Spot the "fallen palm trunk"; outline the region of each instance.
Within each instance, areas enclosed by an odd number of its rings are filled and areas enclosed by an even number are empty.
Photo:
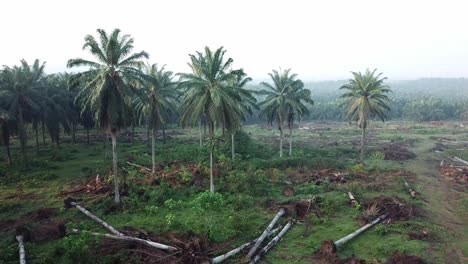
[[[453,160],[457,161],[466,165],[468,165],[468,161],[466,161],[457,157],[453,157]]]
[[[18,242],[19,246],[19,260],[20,264],[26,264],[26,257],[24,243],[23,235],[17,235],[16,238]]]
[[[252,264],[256,263],[257,262],[261,259],[262,256],[266,255],[269,250],[280,241],[285,234],[290,228],[292,226],[292,222],[290,220],[283,228],[279,234],[275,237],[249,262]]]
[[[354,238],[365,231],[378,223],[382,220],[385,219],[386,215],[384,215],[377,218],[370,223],[365,225],[359,229],[352,233],[342,238],[335,242],[334,243],[335,247],[339,247],[344,244],[350,240]]]
[[[84,214],[90,218],[104,227],[112,233],[118,236],[123,236],[123,234],[113,227],[104,221],[87,210],[79,205],[75,202],[68,199],[66,199],[65,202],[65,206],[68,207],[75,207]]]
[[[105,237],[111,239],[127,241],[132,242],[137,242],[155,248],[170,251],[177,251],[178,249],[174,247],[147,240],[142,239],[130,236],[123,235],[115,235],[98,233],[86,231],[81,231],[77,229],[72,229],[72,233],[77,234],[81,232],[84,233],[90,234],[96,236],[100,236]]]
[[[355,207],[357,207],[359,204],[355,198],[350,191],[349,193],[348,191],[348,196],[350,200],[351,205]]]
[[[228,258],[237,254],[246,248],[247,248],[255,243],[258,239],[257,237],[256,239],[255,239],[240,246],[222,255],[216,257],[212,259],[212,263],[214,264],[223,262],[225,260]],[[268,237],[277,232],[280,228],[281,227],[279,227],[270,231],[267,236]]]
[[[131,166],[132,166],[143,169],[149,172],[151,172],[151,169],[147,168],[148,167],[143,166],[127,161],[126,163]]]
[[[262,234],[255,243],[253,247],[250,250],[247,255],[247,256],[250,260],[254,254],[265,238],[266,238],[267,234],[271,231],[274,226],[278,221],[281,216],[285,214],[285,212],[286,212],[284,208],[281,208],[280,210],[264,231]]]
[[[407,188],[409,193],[412,198],[415,198],[416,196],[416,192],[410,188],[410,187],[406,180],[405,179],[404,183],[406,187]]]

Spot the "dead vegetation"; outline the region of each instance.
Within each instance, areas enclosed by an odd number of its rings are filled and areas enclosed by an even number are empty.
[[[383,221],[385,223],[391,223],[396,221],[400,221],[409,220],[417,214],[416,210],[413,206],[406,203],[398,197],[391,197],[382,196],[375,198],[370,201],[362,203],[363,213],[367,220],[369,221],[374,218],[378,215],[387,215]]]
[[[312,183],[316,185],[320,185],[325,182],[340,184],[346,183],[348,181],[346,173],[342,173],[337,169],[329,169],[315,170],[304,168],[300,169],[287,175],[287,182],[295,185],[299,184]]]
[[[439,169],[440,175],[441,175],[448,178],[452,180],[456,183],[462,185],[466,185],[468,182],[468,166],[461,166],[452,161],[445,161],[445,160],[440,163]]]

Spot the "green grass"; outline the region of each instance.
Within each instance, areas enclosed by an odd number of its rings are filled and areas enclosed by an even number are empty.
[[[294,186],[296,193],[294,197],[284,197],[281,192],[286,185],[287,175],[294,174],[301,168],[319,169],[328,168],[337,168],[341,171],[351,170],[357,161],[358,152],[353,143],[359,140],[359,129],[340,124],[333,124],[331,130],[295,130],[293,140],[293,157],[278,158],[278,139],[276,130],[263,129],[258,126],[249,126],[235,139],[239,143],[236,162],[230,162],[230,140],[216,150],[216,157],[222,165],[218,168],[224,177],[216,181],[216,188],[222,195],[217,198],[205,198],[203,193],[208,187],[208,178],[205,172],[202,186],[145,186],[129,184],[129,196],[123,197],[123,210],[108,213],[108,209],[112,203],[112,197],[103,198],[88,205],[89,210],[96,213],[118,229],[139,228],[155,234],[177,233],[182,234],[192,231],[199,235],[207,235],[213,244],[228,243],[232,248],[254,238],[260,234],[276,212],[267,206],[272,202],[285,205],[314,196],[323,198],[320,207],[323,217],[319,218],[311,213],[306,220],[311,223],[310,233],[304,237],[305,223],[296,224],[280,243],[266,257],[272,263],[310,263],[309,257],[317,253],[323,240],[336,240],[356,230],[359,226],[355,219],[362,214],[347,204],[346,192],[351,190],[361,202],[382,195],[397,196],[432,214],[440,214],[439,208],[420,200],[411,201],[402,183],[402,177],[389,177],[388,171],[402,168],[417,173],[426,173],[427,166],[420,162],[407,162],[379,160],[378,155],[367,160],[366,173],[372,172],[371,181],[386,183],[386,190],[369,189],[359,184],[342,186],[305,184]],[[25,170],[19,165],[8,166],[0,164],[0,223],[20,219],[42,207],[56,208],[58,212],[56,219],[68,221],[68,226],[98,232],[107,232],[74,209],[63,209],[63,199],[59,193],[93,177],[97,174],[108,176],[112,166],[110,158],[106,158],[104,144],[99,142],[90,145],[64,144],[59,148],[42,147],[39,155],[35,155],[35,149],[30,147],[31,167]],[[445,228],[424,215],[405,222],[399,222],[386,226],[380,224],[339,249],[339,257],[345,258],[355,255],[361,259],[385,261],[396,251],[406,254],[420,256],[431,262],[443,262],[445,243],[449,243],[450,237]],[[429,152],[437,137],[466,137],[466,132],[446,127],[433,127],[423,124],[403,124],[393,123],[382,125],[376,123],[369,133],[377,147],[384,142],[414,143],[416,153],[426,159],[435,159],[438,153]],[[27,243],[28,258],[33,263],[74,263],[76,255],[86,257],[95,245],[94,238],[77,235],[76,239],[66,238],[41,244]],[[157,141],[157,163],[165,164],[170,161],[178,160],[183,164],[199,164],[206,173],[209,162],[207,146],[199,147],[197,137],[198,131],[194,129],[175,136],[165,142]],[[150,166],[151,158],[147,144],[138,140],[135,144],[118,143],[119,164],[124,167],[126,159],[133,158],[136,163]],[[4,232],[0,231],[0,263],[8,263],[17,260],[16,246],[12,229]],[[431,241],[408,240],[408,232],[427,228],[435,239]],[[220,207],[202,208],[196,204],[197,199],[220,199]],[[462,217],[466,211],[468,198],[465,192],[456,211]],[[424,195],[426,183],[419,175],[413,188]],[[443,154],[454,155],[467,159],[467,151],[454,149]],[[132,172],[127,181],[145,178],[134,169],[126,166]],[[111,263],[117,256],[99,259],[99,263]],[[13,146],[15,161],[20,160],[17,146]],[[438,199],[444,199],[444,193],[434,193]],[[20,191],[24,196],[15,197]],[[409,129],[399,130],[400,126]]]

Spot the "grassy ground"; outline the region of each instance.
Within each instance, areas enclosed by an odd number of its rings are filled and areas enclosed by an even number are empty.
[[[230,161],[229,139],[217,149],[216,188],[220,195],[213,196],[204,192],[208,187],[208,149],[198,145],[197,130],[168,131],[168,140],[157,143],[157,160],[163,167],[157,176],[180,170],[176,181],[161,179],[161,185],[152,185],[147,181],[152,178],[125,164],[130,157],[136,163],[149,166],[151,158],[146,144],[144,131],[138,131],[140,135],[133,144],[125,137],[121,137],[119,144],[119,163],[128,186],[128,194],[123,199],[123,208],[112,211],[112,196],[85,194],[80,196],[87,207],[119,230],[139,229],[158,237],[168,233],[181,234],[192,232],[199,236],[207,235],[215,255],[248,241],[259,235],[279,208],[315,196],[321,196],[320,218],[311,212],[305,220],[298,222],[265,259],[272,263],[311,263],[310,257],[317,253],[323,240],[336,240],[358,229],[360,225],[356,219],[362,215],[362,210],[351,207],[345,192],[352,191],[359,201],[364,202],[381,195],[398,197],[417,208],[420,213],[411,219],[377,226],[338,250],[339,257],[346,258],[353,255],[368,261],[387,261],[396,250],[404,254],[420,256],[430,263],[464,263],[468,254],[467,228],[468,196],[466,188],[438,174],[439,161],[455,155],[468,161],[468,153],[463,145],[451,145],[444,152],[436,153],[431,150],[441,138],[468,141],[467,128],[456,127],[451,123],[441,125],[403,123],[373,123],[369,132],[369,153],[365,168],[356,166],[360,131],[343,123],[324,124],[301,124],[301,129],[293,131],[293,157],[278,158],[278,131],[258,125],[247,126],[238,139],[237,162]],[[31,146],[28,153],[32,160],[29,170],[17,165],[0,167],[0,263],[17,263],[17,248],[14,237],[14,227],[21,221],[33,230],[38,225],[30,218],[39,208],[54,208],[57,212],[52,221],[66,221],[67,229],[74,228],[102,232],[106,231],[74,209],[64,210],[61,192],[75,188],[99,174],[106,177],[111,169],[111,158],[105,158],[106,149],[103,142],[94,142],[90,145],[63,143],[60,148],[42,147],[38,155]],[[97,251],[107,241],[97,241],[83,234],[38,243],[28,242],[26,246],[29,263],[79,263],[110,263],[125,257],[125,252],[107,255]],[[337,169],[347,175],[348,182],[343,184],[320,184],[308,183],[292,185],[296,195],[286,198],[282,193],[287,183],[306,172],[330,168]],[[389,143],[408,144],[417,158],[403,161],[381,160],[378,154],[382,146]],[[410,199],[402,180],[406,179],[419,194],[416,199]],[[424,231],[429,233],[429,239],[410,240],[409,233]],[[200,180],[197,184],[190,184],[196,176],[189,173],[190,166],[198,168]],[[15,160],[20,160],[15,146]],[[286,140],[284,149],[286,154],[288,145]],[[79,140],[84,141],[84,135],[79,135]],[[167,163],[175,160],[179,161],[172,165]],[[394,174],[403,169],[406,173]],[[95,254],[106,255],[96,258]],[[233,258],[232,263],[241,261]]]

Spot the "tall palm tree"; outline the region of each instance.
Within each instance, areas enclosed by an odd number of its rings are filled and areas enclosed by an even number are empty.
[[[4,66],[2,73],[2,80],[0,83],[0,105],[9,112],[10,116],[16,119],[18,123],[19,135],[24,164],[27,166],[27,154],[26,150],[27,142],[27,137],[25,124],[32,121],[32,114],[39,111],[40,107],[36,101],[41,96],[37,88],[43,85],[44,71],[45,63],[40,63],[38,59],[30,66],[25,60],[21,60],[21,65],[10,67]]]
[[[237,94],[241,97],[240,100],[241,100],[239,105],[242,121],[245,121],[246,117],[252,115],[252,109],[258,109],[256,102],[257,102],[256,98],[252,95],[253,91],[245,89],[245,85],[253,79],[249,77],[248,78],[246,73],[242,69],[235,72],[235,77],[230,81],[229,85],[234,89],[235,89]],[[235,130],[231,130],[231,150],[232,160],[235,161],[235,134],[238,128],[234,127]]]
[[[294,100],[291,96],[291,93],[298,87],[304,86],[301,80],[297,79],[297,74],[290,74],[291,69],[277,71],[273,70],[269,75],[273,82],[273,85],[262,81],[261,85],[266,88],[259,91],[258,94],[266,96],[264,100],[259,105],[261,109],[259,114],[261,118],[266,118],[270,124],[277,123],[280,134],[280,157],[283,157],[283,134],[284,122],[287,121],[290,110],[290,106]]]
[[[388,105],[389,99],[386,94],[391,91],[390,87],[383,84],[387,77],[381,77],[383,73],[376,74],[377,69],[370,71],[368,68],[365,73],[357,72],[352,72],[353,78],[349,80],[349,83],[339,87],[346,92],[339,97],[345,100],[341,105],[345,107],[345,113],[346,117],[357,122],[362,131],[361,140],[361,145],[360,160],[363,161],[365,153],[365,144],[366,130],[368,123],[371,118],[376,117],[384,121],[386,120],[386,114],[385,112],[390,110]]]
[[[287,94],[286,98],[287,110],[288,111],[287,118],[287,122],[289,130],[289,156],[293,155],[292,154],[292,132],[296,119],[300,120],[302,117],[310,115],[307,105],[313,105],[313,101],[311,97],[311,93],[310,90],[304,88],[304,84],[301,82],[296,82],[291,88]]]
[[[134,101],[136,111],[140,113],[142,117],[147,117],[152,133],[152,172],[154,173],[156,169],[155,154],[155,142],[159,128],[167,122],[170,115],[176,108],[176,103],[178,99],[178,92],[176,89],[176,84],[173,80],[173,73],[170,71],[166,71],[164,66],[159,69],[157,64],[147,64],[144,69],[146,76],[142,86],[139,90],[140,96],[137,96]]]
[[[207,46],[204,53],[198,52],[194,55],[190,55],[191,62],[189,63],[192,73],[179,73],[181,81],[179,85],[185,92],[181,107],[182,111],[180,118],[180,123],[184,126],[193,126],[203,118],[208,122],[208,129],[209,141],[213,143],[215,128],[221,126],[223,130],[234,130],[240,126],[242,118],[241,110],[238,106],[242,99],[237,90],[228,84],[236,75],[236,71],[231,70],[231,66],[233,62],[232,58],[224,60],[225,51],[222,46],[213,53]],[[213,148],[210,147],[210,191],[214,194],[213,167]]]
[[[73,75],[70,80],[73,85],[77,85],[80,81],[83,83],[77,96],[84,106],[82,111],[94,111],[96,120],[100,128],[106,132],[112,138],[113,162],[113,166],[115,190],[114,202],[119,204],[120,200],[118,176],[117,153],[117,136],[119,132],[126,124],[126,97],[133,92],[131,87],[128,83],[142,78],[143,74],[139,69],[143,64],[141,60],[150,57],[145,51],[136,53],[132,53],[134,40],[128,35],[121,35],[120,29],[115,29],[111,34],[107,34],[103,29],[97,29],[99,42],[91,35],[85,36],[85,43],[82,49],[87,49],[95,58],[98,61],[92,61],[79,58],[69,60],[67,67],[84,66],[90,68],[83,72]]]

